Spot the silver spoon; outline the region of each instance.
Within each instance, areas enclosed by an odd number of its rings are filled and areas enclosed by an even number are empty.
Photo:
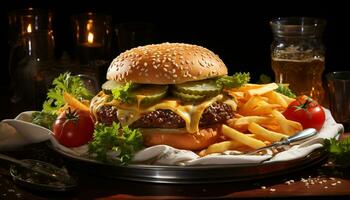
[[[282,146],[286,145],[290,145],[292,143],[306,139],[313,136],[317,134],[317,133],[316,129],[312,128],[308,128],[296,133],[293,135],[283,139],[281,141],[275,142],[272,144],[255,150],[251,152],[246,153],[246,155],[251,155],[256,154],[260,152],[265,150]]]
[[[10,162],[15,165],[11,165],[10,169],[10,173],[16,183],[18,183],[21,185],[35,189],[51,191],[66,191],[74,189],[77,185],[76,180],[71,177],[66,170],[64,170],[53,165],[48,163],[36,160],[29,159],[23,160],[19,160],[12,157],[6,155],[0,154],[0,159],[5,160]]]

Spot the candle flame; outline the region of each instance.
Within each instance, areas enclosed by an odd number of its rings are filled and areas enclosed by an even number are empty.
[[[93,20],[89,19],[91,20],[88,20],[88,22],[86,26],[87,30],[90,31],[92,29],[93,25]]]
[[[89,32],[88,34],[88,38],[86,39],[88,39],[88,43],[91,44],[93,43],[94,37],[93,33]]]
[[[32,32],[32,28],[31,24],[28,24],[27,28],[27,32],[30,33]]]

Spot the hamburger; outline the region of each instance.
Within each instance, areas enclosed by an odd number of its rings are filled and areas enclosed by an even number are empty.
[[[220,125],[232,118],[237,107],[235,100],[225,94],[224,89],[232,83],[233,78],[227,75],[227,69],[224,63],[216,54],[201,46],[178,43],[164,43],[133,48],[121,54],[112,61],[107,71],[107,81],[102,86],[102,90],[92,100],[90,106],[91,112],[97,122],[110,125],[114,122],[119,122],[123,126],[140,129],[143,136],[144,146],[150,146],[164,144],[180,149],[193,150],[201,150],[221,140]]]

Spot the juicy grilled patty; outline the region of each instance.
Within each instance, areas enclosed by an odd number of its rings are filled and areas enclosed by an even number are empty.
[[[185,121],[178,115],[170,110],[157,110],[152,112],[145,114],[140,118],[130,125],[130,127],[135,128],[181,128],[185,127]],[[199,126],[202,127],[219,123],[223,123],[227,120],[233,118],[234,114],[232,109],[229,105],[222,103],[215,103],[210,106],[204,111],[200,120]],[[100,119],[100,122],[110,125],[114,121],[118,121],[117,116],[117,109],[111,106],[105,106],[100,109],[97,113]]]

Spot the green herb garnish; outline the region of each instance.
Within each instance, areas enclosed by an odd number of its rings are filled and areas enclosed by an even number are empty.
[[[260,84],[267,84],[272,82],[271,77],[265,74],[261,74],[259,77],[259,79],[257,83]]]
[[[328,139],[325,140],[324,145],[325,148],[328,153],[329,151],[329,159],[335,163],[335,164],[345,166],[350,166],[350,137],[347,138],[341,141],[338,141],[338,140],[334,138]]]
[[[121,127],[119,123],[113,122],[112,126],[107,126],[102,124],[98,124],[95,126],[94,137],[93,141],[89,145],[89,154],[97,160],[108,163],[125,165],[129,163],[135,153],[142,148],[143,141],[141,132],[137,129],[131,129],[127,127]]]
[[[32,115],[32,123],[39,125],[51,130],[52,128],[52,126],[58,115],[44,112],[34,112]]]
[[[244,84],[248,83],[250,80],[250,73],[248,72],[246,73],[238,72],[231,76],[225,76],[221,77],[216,80],[216,84],[221,87],[228,89],[231,88],[239,87],[243,85]]]
[[[78,99],[90,99],[92,98],[92,94],[87,90],[82,80],[77,76],[73,76],[68,72],[59,75],[59,77],[55,78],[52,83],[54,87],[50,89],[49,90],[47,94],[47,100],[44,102],[42,111],[48,113],[52,114],[56,114],[58,110],[64,106],[66,102],[64,100],[63,96],[64,92],[66,92]]]
[[[289,88],[286,84],[278,84],[278,88],[275,91],[291,98],[296,98],[296,96]]]

